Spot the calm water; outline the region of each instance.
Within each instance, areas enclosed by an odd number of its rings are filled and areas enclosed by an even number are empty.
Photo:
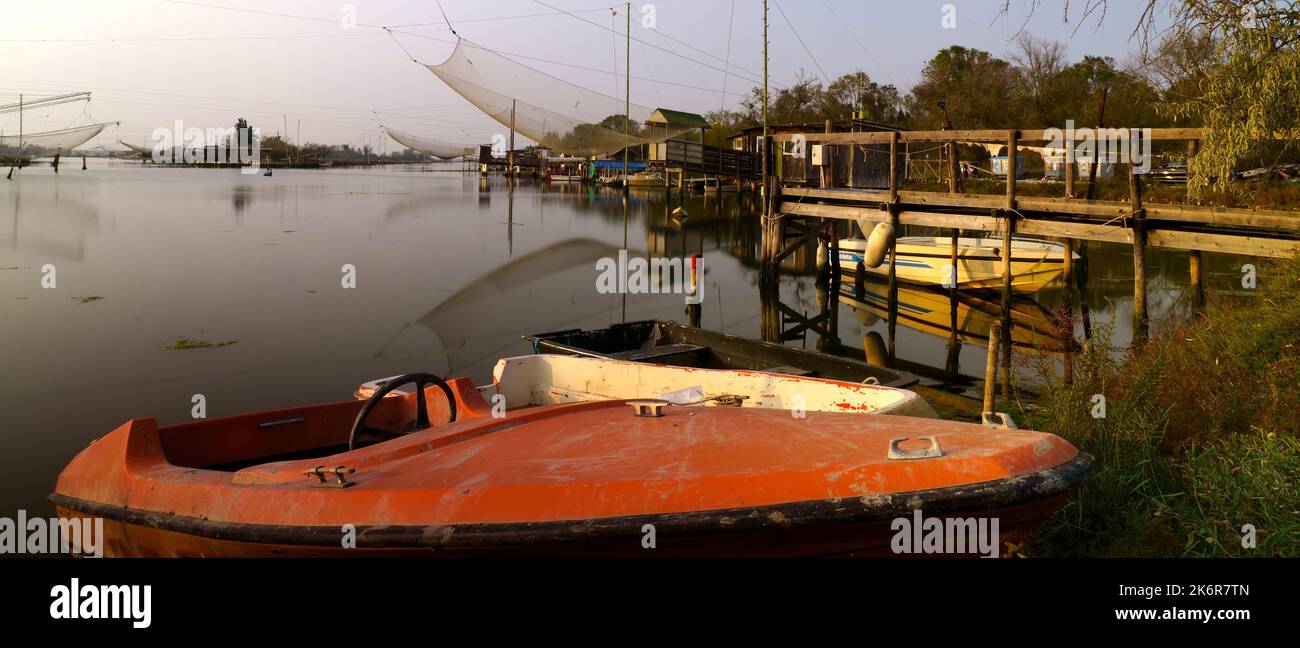
[[[526,181],[511,192],[502,179],[456,173],[456,166],[428,165],[366,170],[276,171],[272,178],[226,170],[146,168],[137,164],[91,160],[91,169],[32,167],[0,185],[0,439],[0,516],[22,508],[43,512],[61,466],[92,440],[132,417],[155,416],[162,425],[189,419],[193,394],[205,395],[208,417],[345,398],[365,379],[418,370],[488,381],[496,358],[530,352],[521,334],[647,318],[685,319],[681,295],[602,295],[595,290],[595,260],[626,248],[631,256],[703,256],[706,275],[701,325],[753,337],[760,336],[757,202],[750,194],[685,198],[635,190],[625,204],[621,192],[576,186],[542,186]],[[795,314],[815,315],[835,303],[837,350],[860,355],[877,352],[888,328],[867,298],[832,301],[812,280],[810,254],[799,254],[784,269],[780,300]],[[1131,258],[1124,246],[1090,245],[1088,297],[1093,322],[1117,321],[1116,342],[1127,343],[1131,301]],[[1186,254],[1150,253],[1151,310],[1157,326],[1188,316]],[[945,368],[948,333],[918,319],[899,322],[896,355],[909,365]],[[1017,325],[1029,339],[1041,332],[1062,291],[1050,289],[1016,305]],[[1230,293],[1243,258],[1205,255],[1207,289]],[[986,313],[997,314],[997,301],[963,300],[963,334],[987,330]],[[970,336],[957,356],[962,374],[981,375],[986,349]],[[784,329],[797,331],[787,344],[817,348],[819,339],[788,316]],[[235,344],[213,349],[166,349],[180,338]],[[904,292],[902,299],[924,311],[934,295]],[[342,265],[356,266],[356,289],[341,287]],[[56,288],[42,288],[43,265],[55,266]],[[668,216],[680,204],[691,217],[681,226]]]

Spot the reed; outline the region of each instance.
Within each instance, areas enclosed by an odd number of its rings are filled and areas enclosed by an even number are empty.
[[[1109,342],[1113,325],[1097,326],[1092,343],[1074,358],[1071,382],[1062,381],[1045,353],[1037,364],[1047,388],[1035,401],[1025,401],[1020,412],[1032,428],[1056,433],[1098,458],[1098,472],[1084,485],[1073,502],[1056,515],[1026,554],[1051,556],[1300,556],[1300,339],[1300,258],[1262,266],[1259,294],[1248,303],[1219,306],[1212,301],[1207,313],[1190,323],[1165,330],[1138,351],[1119,351]],[[1243,547],[1244,525],[1255,527],[1255,548]],[[1097,417],[1097,394],[1105,398],[1105,417]]]

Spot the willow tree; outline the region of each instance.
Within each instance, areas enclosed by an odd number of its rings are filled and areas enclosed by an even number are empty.
[[[1282,155],[1293,153],[1299,142],[1293,129],[1300,125],[1300,10],[1295,3],[1244,3],[1221,0],[1182,0],[1176,10],[1177,30],[1186,33],[1199,32],[1217,34],[1214,59],[1218,64],[1208,70],[1197,91],[1184,96],[1172,95],[1162,109],[1176,118],[1198,119],[1205,129],[1200,152],[1190,161],[1189,189],[1194,196],[1211,186],[1226,188],[1235,164],[1267,147]]]
[[[1176,121],[1199,123],[1205,128],[1199,152],[1190,162],[1189,192],[1197,196],[1207,188],[1228,189],[1234,165],[1265,150],[1279,156],[1294,154],[1300,146],[1297,129],[1300,125],[1300,8],[1295,0],[1142,0],[1140,17],[1133,31],[1146,54],[1158,46],[1151,37],[1160,34],[1164,43],[1176,39],[1189,43],[1208,44],[1209,65],[1198,73],[1195,85],[1167,94],[1157,110]],[[1110,0],[1063,0],[1066,20],[1073,13],[1083,21],[1104,20]],[[1166,12],[1172,21],[1168,28],[1156,29],[1157,18]],[[1027,0],[1031,13],[1042,6],[1041,0]],[[1010,9],[1011,0],[1004,0],[1004,13]]]

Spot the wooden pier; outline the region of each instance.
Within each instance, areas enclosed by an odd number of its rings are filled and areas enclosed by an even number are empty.
[[[1015,152],[1019,147],[1048,145],[1047,134],[1041,130],[958,130],[882,132],[824,132],[782,133],[773,137],[778,170],[794,149],[804,157],[816,146],[821,168],[820,178],[771,178],[763,229],[762,260],[769,285],[781,260],[816,239],[827,249],[825,271],[834,281],[840,277],[837,248],[846,221],[857,224],[865,235],[878,223],[935,227],[950,230],[954,238],[953,263],[957,263],[955,240],[962,230],[993,233],[1003,239],[1003,316],[1001,336],[1003,362],[1009,364],[1011,281],[1009,248],[1013,234],[1064,239],[1067,275],[1075,240],[1102,241],[1132,245],[1134,261],[1134,340],[1140,344],[1147,335],[1145,253],[1148,246],[1191,250],[1189,273],[1196,299],[1200,291],[1200,251],[1267,257],[1289,257],[1300,251],[1300,212],[1208,207],[1195,205],[1155,203],[1143,200],[1144,173],[1134,173],[1121,162],[1129,181],[1129,201],[1090,200],[1073,197],[1075,163],[1097,160],[1076,160],[1068,152],[1060,197],[1019,196]],[[962,193],[958,191],[956,144],[1002,144],[1008,149],[1005,195]],[[949,192],[903,190],[905,171],[900,153],[905,145],[938,142],[948,154]],[[882,188],[861,188],[841,171],[852,166],[839,163],[862,151],[876,150],[888,163],[888,180]],[[1105,130],[1110,138],[1146,137],[1153,141],[1184,141],[1191,156],[1203,134],[1196,128],[1156,128],[1145,131]],[[889,280],[889,357],[893,358],[893,333],[897,304],[891,245]]]
[[[731,181],[737,187],[757,180],[761,175],[761,166],[757,155],[749,152],[707,145],[700,143],[673,139],[651,145],[650,166],[662,168],[666,186],[672,187],[674,178],[679,189],[684,188],[688,174]]]

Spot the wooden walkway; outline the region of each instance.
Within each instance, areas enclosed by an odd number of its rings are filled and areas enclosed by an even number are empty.
[[[999,347],[1002,367],[1010,368],[1011,280],[1010,253],[1013,234],[1059,238],[1064,244],[1065,285],[1072,285],[1072,260],[1076,240],[1105,241],[1132,245],[1134,269],[1133,343],[1142,344],[1148,334],[1145,250],[1150,246],[1190,250],[1189,269],[1194,301],[1201,302],[1201,251],[1268,257],[1288,257],[1300,252],[1300,212],[1224,208],[1143,202],[1144,175],[1117,163],[1114,168],[1128,178],[1129,201],[1086,200],[1074,197],[1074,159],[1066,166],[1060,197],[1019,196],[1015,153],[1006,156],[1008,170],[1005,195],[959,193],[957,144],[1002,144],[1012,153],[1020,147],[1050,144],[1046,130],[952,130],[942,131],[870,132],[813,132],[773,136],[775,155],[787,155],[794,149],[806,154],[816,147],[813,159],[822,162],[818,186],[784,186],[779,178],[769,177],[761,243],[763,271],[760,290],[775,291],[780,260],[816,240],[826,248],[824,272],[835,282],[840,276],[838,243],[842,235],[859,236],[843,222],[857,223],[865,236],[879,223],[925,226],[952,230],[951,264],[958,265],[958,238],[963,230],[997,233],[1002,241],[1002,306],[999,330],[990,331],[991,346]],[[907,171],[901,167],[900,143],[939,142],[944,149],[950,191],[913,191],[900,188]],[[847,188],[851,179],[837,177],[837,160],[863,145],[888,146],[888,187],[880,189]],[[1113,140],[1145,137],[1150,141],[1184,141],[1189,156],[1194,155],[1202,134],[1200,129],[1161,128],[1140,132],[1108,128],[1104,133]],[[894,360],[893,346],[898,302],[893,262],[889,263],[889,359]],[[779,312],[765,318],[765,337],[780,335]],[[997,374],[994,352],[990,349],[989,381]],[[1002,374],[1003,394],[1009,391],[1006,369]],[[992,404],[991,385],[986,383],[986,403]],[[1065,352],[1065,372],[1070,373],[1070,351]],[[1137,139],[1124,144],[1139,146]]]
[[[876,221],[990,232],[1005,232],[1011,220],[1015,232],[1026,235],[1134,244],[1134,231],[1142,229],[1143,245],[1272,257],[1289,257],[1300,251],[1300,212],[1224,208],[1143,202],[1141,198],[1141,174],[1135,176],[1129,201],[1107,201],[1060,197],[1018,196],[1016,179],[1008,182],[1006,196],[899,190],[895,171],[892,189],[872,190],[842,188],[842,178],[824,178],[819,188],[792,187],[780,188],[774,212],[777,218],[789,215],[857,221],[868,231]],[[1039,130],[1036,139],[1020,139],[1021,131],[925,131],[894,133],[809,133],[784,137],[804,137],[807,145],[828,144],[834,156],[837,146],[908,142],[999,142],[1011,146],[1044,144]],[[1151,141],[1172,140],[1199,141],[1200,129],[1152,129]],[[1063,194],[1072,193],[1072,176],[1061,184]]]

